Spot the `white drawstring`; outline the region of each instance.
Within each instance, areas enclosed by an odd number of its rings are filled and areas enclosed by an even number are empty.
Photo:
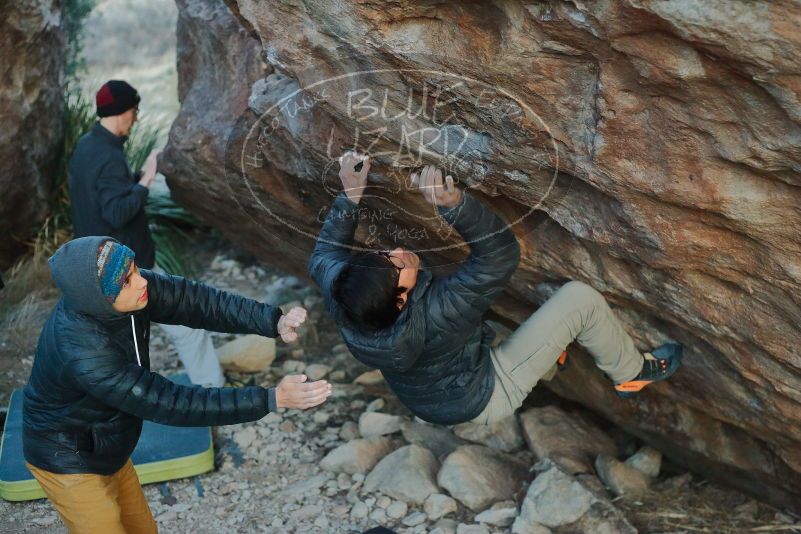
[[[141,367],[141,361],[138,349],[138,344],[135,333],[134,321],[134,317],[132,314],[131,317],[132,335],[133,339],[138,363]]]

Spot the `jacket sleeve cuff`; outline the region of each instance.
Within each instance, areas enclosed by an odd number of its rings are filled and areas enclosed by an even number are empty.
[[[268,411],[272,413],[277,411],[278,406],[277,408],[276,392],[275,388],[267,388]]]
[[[277,306],[271,306],[267,304],[263,304],[266,309],[265,317],[266,325],[263,334],[267,337],[277,338],[279,336],[278,331],[278,323],[283,314],[281,308]]]
[[[437,209],[441,217],[446,220],[449,224],[453,224],[460,214],[468,201],[469,194],[463,191],[461,200],[457,205],[451,208],[444,207],[442,206],[438,206]]]
[[[136,194],[143,198],[143,199],[147,197],[149,193],[149,189],[148,188],[137,183],[132,186],[131,191]]]
[[[335,199],[334,204],[335,207],[343,211],[353,211],[359,208],[359,204],[354,203],[344,192],[340,192]]]

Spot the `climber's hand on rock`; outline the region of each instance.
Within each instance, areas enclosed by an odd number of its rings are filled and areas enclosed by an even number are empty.
[[[327,382],[323,380],[308,382],[306,375],[286,375],[275,389],[277,408],[306,409],[316,406],[324,402],[332,394],[332,386]]]
[[[344,191],[350,200],[357,204],[359,203],[367,184],[367,177],[372,160],[370,156],[348,151],[340,159],[340,167],[339,176],[343,185]],[[358,171],[355,167],[359,167]]]
[[[283,341],[289,343],[297,340],[298,336],[296,329],[306,321],[307,311],[301,307],[294,307],[287,313],[281,316],[277,324],[277,331]]]
[[[157,159],[162,150],[159,149],[153,149],[150,154],[149,154],[143,167],[141,177],[138,183],[146,187],[150,187],[154,181],[157,173],[157,167],[158,163]]]
[[[426,200],[433,205],[449,208],[455,207],[461,202],[462,196],[461,190],[455,185],[454,180],[450,175],[446,176],[443,183],[442,171],[438,168],[434,166],[429,165],[424,167],[420,173],[413,173],[410,178],[412,186],[418,188]]]

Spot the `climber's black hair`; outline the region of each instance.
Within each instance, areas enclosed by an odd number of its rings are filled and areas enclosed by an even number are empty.
[[[390,327],[395,321],[400,313],[398,308],[399,296],[406,288],[398,288],[399,270],[385,254],[368,251],[352,255],[348,263],[336,280],[333,293],[334,299],[343,306],[348,320],[361,330],[374,331]]]

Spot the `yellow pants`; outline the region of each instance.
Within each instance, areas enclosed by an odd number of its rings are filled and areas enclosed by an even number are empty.
[[[121,469],[112,475],[80,474],[58,474],[42,470],[26,463],[28,468],[42,487],[47,497],[55,507],[71,534],[155,534],[158,530],[130,458]]]

